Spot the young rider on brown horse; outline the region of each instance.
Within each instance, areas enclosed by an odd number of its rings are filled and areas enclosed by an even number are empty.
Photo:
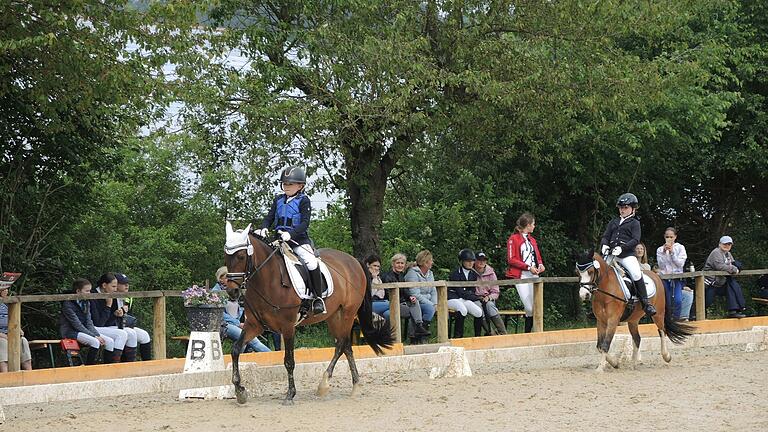
[[[643,305],[644,310],[649,317],[657,314],[654,306],[649,303],[645,285],[639,263],[634,253],[635,247],[640,241],[641,235],[640,223],[636,216],[636,210],[638,206],[638,199],[633,193],[624,193],[618,198],[616,206],[619,210],[619,217],[615,218],[609,222],[601,240],[601,249],[603,257],[610,254],[616,257],[629,274],[635,286],[637,297]]]
[[[326,314],[326,308],[322,296],[321,270],[307,231],[309,226],[311,215],[311,202],[304,192],[306,181],[306,174],[303,168],[294,166],[286,168],[282,173],[280,180],[282,189],[285,193],[276,196],[268,213],[261,224],[261,228],[254,231],[255,234],[263,238],[267,237],[269,228],[275,228],[283,242],[291,242],[292,249],[301,259],[305,263],[310,275],[312,292],[315,298],[312,304],[312,310],[314,314]]]

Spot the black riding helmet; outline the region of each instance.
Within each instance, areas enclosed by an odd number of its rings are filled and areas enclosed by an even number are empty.
[[[306,183],[306,173],[304,169],[300,167],[296,166],[290,166],[283,171],[280,178],[281,183]]]
[[[634,194],[630,193],[623,193],[618,199],[616,205],[618,207],[625,205],[629,205],[633,208],[637,208],[639,203],[637,198]]]
[[[474,252],[470,249],[462,249],[459,253],[458,257],[460,262],[461,261],[472,261],[476,260],[476,257]]]

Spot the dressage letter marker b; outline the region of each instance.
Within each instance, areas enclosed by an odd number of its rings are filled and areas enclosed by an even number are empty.
[[[199,332],[195,331],[190,333],[190,341],[188,345],[184,369],[184,373],[201,372],[211,372],[225,370],[225,366],[219,332]],[[221,399],[234,397],[234,388],[231,384],[224,386],[219,386],[181,390],[179,394],[179,399]]]

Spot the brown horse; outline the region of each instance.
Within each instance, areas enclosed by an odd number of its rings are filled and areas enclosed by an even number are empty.
[[[633,339],[632,367],[635,367],[639,359],[639,350],[641,339],[638,326],[640,320],[645,314],[641,303],[637,300],[632,310],[625,313],[627,303],[615,272],[601,256],[590,250],[578,255],[576,267],[580,277],[580,292],[582,299],[592,298],[592,308],[597,321],[597,349],[603,355],[598,370],[603,371],[607,363],[618,369],[619,361],[608,352],[617,327],[623,315]],[[682,344],[687,336],[693,333],[693,327],[674,320],[670,311],[665,304],[665,288],[659,276],[649,271],[642,272],[653,281],[656,287],[656,295],[648,300],[657,309],[657,314],[653,316],[653,321],[657,326],[661,342],[661,354],[664,361],[671,362],[671,356],[667,348],[665,335],[675,344]]]
[[[284,365],[288,373],[288,390],[284,401],[286,405],[292,404],[296,392],[294,380],[294,339],[298,313],[301,301],[292,286],[283,257],[277,244],[267,244],[259,237],[249,234],[250,225],[243,231],[233,231],[231,224],[227,221],[226,232],[225,262],[228,270],[228,289],[238,289],[245,285],[245,323],[239,340],[232,347],[233,379],[238,402],[245,403],[247,395],[241,383],[239,368],[239,356],[247,342],[259,335],[267,328],[283,335],[285,345]],[[306,325],[326,321],[330,334],[335,338],[335,353],[319,384],[317,392],[321,397],[327,394],[334,368],[342,353],[346,356],[352,376],[353,394],[358,390],[359,379],[351,344],[351,331],[356,315],[366,341],[378,355],[382,355],[382,348],[390,348],[394,340],[390,327],[381,323],[374,326],[370,285],[371,277],[364,265],[346,253],[331,249],[319,249],[319,255],[332,274],[334,289],[332,295],[325,299],[327,313],[319,316],[310,314],[300,325]]]

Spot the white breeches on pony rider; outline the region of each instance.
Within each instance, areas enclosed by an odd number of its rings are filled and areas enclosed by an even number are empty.
[[[468,313],[474,317],[479,318],[483,316],[483,312],[482,308],[474,303],[473,301],[459,298],[460,299],[449,299],[447,302],[447,306],[455,310],[463,316],[466,316]]]
[[[306,266],[309,271],[315,270],[318,266],[318,260],[314,253],[313,248],[308,244],[304,244],[292,248],[295,254],[299,256],[304,262]]]
[[[78,332],[76,340],[80,343],[88,346],[95,349],[99,349],[101,344],[97,338],[81,332]],[[104,348],[107,351],[114,351],[114,341],[111,337],[101,334],[101,336],[105,343]]]
[[[638,261],[636,257],[631,255],[624,258],[620,258],[616,257],[617,261],[627,270],[632,281],[637,281],[642,279],[642,272]]]
[[[526,317],[532,317],[533,315],[534,283],[526,283],[524,284],[519,284],[515,285],[516,288],[524,307]],[[521,272],[521,276],[520,279],[536,278],[537,276],[526,270]]]

